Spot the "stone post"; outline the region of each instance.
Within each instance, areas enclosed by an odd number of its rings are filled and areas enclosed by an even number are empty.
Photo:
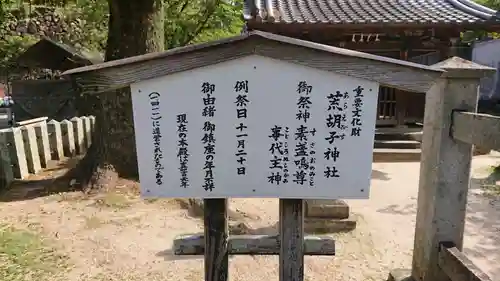
[[[81,154],[85,153],[86,149],[85,144],[84,127],[82,118],[77,117],[73,117],[73,118],[69,120],[72,122],[73,126],[74,137],[76,152],[77,154]]]
[[[72,157],[76,155],[75,146],[75,140],[74,136],[73,123],[67,120],[64,120],[60,122],[62,134],[62,143],[64,152],[64,156],[68,157]]]
[[[91,120],[89,117],[85,116],[83,117],[81,117],[81,118],[83,122],[84,138],[85,147],[87,150],[90,146],[92,141],[92,128]]]
[[[9,178],[13,178],[24,179],[29,175],[26,158],[22,134],[21,130],[18,128],[8,128],[0,131],[0,142],[2,145],[2,164],[6,170],[4,172]]]
[[[438,265],[439,243],[444,242],[450,242],[455,244],[458,249],[462,250],[468,191],[470,182],[470,174],[472,151],[472,145],[451,138],[452,115],[454,111],[460,111],[477,112],[477,106],[479,79],[493,69],[459,58],[454,57],[434,65],[446,71],[431,89],[426,93],[426,99],[419,184],[416,225],[412,268],[411,275],[413,280],[424,281],[449,280],[448,276],[444,273]],[[391,274],[393,279],[400,280],[404,277],[400,271]]]
[[[38,173],[41,169],[40,156],[39,156],[37,140],[35,131],[32,125],[21,127],[23,138],[25,153],[28,166],[28,171],[33,174]]]
[[[40,163],[42,168],[47,168],[48,164],[48,163],[51,159],[51,156],[49,142],[48,130],[46,121],[33,125],[34,127],[35,132],[37,140],[37,145],[40,158]]]
[[[52,120],[47,123],[47,128],[49,136],[49,143],[51,154],[51,158],[54,160],[61,160],[64,158],[63,141],[62,135],[61,126],[59,122],[55,120]]]

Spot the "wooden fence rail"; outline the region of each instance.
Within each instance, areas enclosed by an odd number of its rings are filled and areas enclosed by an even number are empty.
[[[95,116],[84,116],[82,117],[75,117],[69,120],[64,120],[60,122],[53,120],[47,121],[48,117],[43,117],[24,121],[16,124],[16,127],[9,128],[0,130],[0,187],[8,186],[14,179],[25,179],[31,174],[35,174],[46,168],[50,160],[61,160],[65,157],[72,157],[86,152],[91,143],[93,130],[95,123]]]

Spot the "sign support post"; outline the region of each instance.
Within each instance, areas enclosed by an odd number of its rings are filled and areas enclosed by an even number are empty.
[[[279,199],[279,229],[281,245],[280,246],[279,269],[279,281],[304,281],[304,199]]]
[[[204,199],[204,230],[205,244],[204,259],[205,281],[224,281],[228,280],[228,238],[229,234],[228,229],[228,218],[227,207],[228,209],[227,199],[222,198],[220,199]]]
[[[305,252],[304,233],[304,199],[279,199],[279,231],[280,239],[277,241],[282,241],[279,246],[279,281],[304,281],[304,256]],[[204,259],[205,281],[228,281],[228,276],[229,239],[228,226],[227,199],[204,199],[204,230],[205,244]]]

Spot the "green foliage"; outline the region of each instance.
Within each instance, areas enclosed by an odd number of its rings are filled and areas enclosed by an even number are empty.
[[[13,60],[20,54],[28,47],[32,44],[38,40],[33,36],[25,36],[11,35],[8,27],[15,19],[11,12],[17,2],[14,0],[2,0],[0,3],[0,75],[6,72],[6,71],[14,66]]]
[[[15,1],[13,0],[3,0],[1,1],[0,2],[0,24],[2,24],[5,20],[6,17],[8,17],[10,9],[14,5]]]
[[[14,35],[3,36],[0,40],[0,68],[5,70],[11,68],[15,66],[14,60],[25,50],[30,46],[38,41],[38,38],[32,35],[26,35],[22,36]]]
[[[34,233],[27,231],[13,228],[4,224],[0,224],[0,280],[11,281],[40,280],[65,280],[63,277],[65,272],[70,268],[68,261],[68,257],[61,255],[54,249],[41,237]]]
[[[78,26],[79,32],[67,35],[66,41],[78,47],[87,51],[95,51],[102,52],[105,48],[107,37],[108,17],[109,19],[108,2],[105,0],[79,0],[68,4],[60,9],[60,13],[65,15],[67,21],[78,22]]]
[[[58,0],[51,0],[50,4],[57,7],[34,6],[29,6],[29,10],[17,0],[0,0],[0,71],[4,74],[18,74],[14,68],[16,65],[14,60],[29,47],[38,41],[42,30],[47,30],[47,23],[42,19],[46,16],[55,17],[57,21],[49,23],[49,27],[58,31],[54,33],[50,33],[48,36],[60,42],[67,43],[74,46],[81,51],[96,51],[101,52],[105,47],[107,32],[107,21],[108,9],[106,0],[80,0],[76,1]],[[23,28],[16,30],[16,26],[26,26],[27,21],[34,21],[35,30],[27,30]],[[37,4],[48,4],[41,0]],[[54,24],[60,25],[54,29]]]
[[[233,3],[229,3],[222,1],[214,12],[210,20],[202,31],[198,35],[193,41],[197,43],[220,39],[226,37],[232,36],[240,34],[244,24],[242,17],[242,1],[236,1]]]
[[[204,0],[178,0],[176,1],[169,1],[165,6],[165,32],[166,48],[172,48],[189,44],[214,40],[234,35],[239,33],[243,25],[241,14],[242,0],[235,1],[213,0],[206,1]]]
[[[42,5],[56,8],[56,12],[68,27],[61,33],[52,35],[55,40],[70,44],[83,51],[98,52],[103,52],[106,44],[109,14],[108,0],[34,0],[30,1],[14,0],[0,0],[0,69],[4,70],[15,66],[13,60],[38,40],[39,34],[13,32],[8,26],[17,20],[22,20],[26,17],[30,18],[34,16],[32,12]],[[189,44],[215,40],[240,33],[243,23],[241,15],[242,0],[231,1],[221,0],[173,0],[165,2],[165,45],[167,49]],[[29,12],[27,8],[29,4]]]
[[[500,10],[500,0],[476,0],[477,3],[497,11]]]
[[[476,30],[472,31],[468,31],[463,33],[462,36],[462,41],[465,42],[472,42],[479,39],[486,37],[500,38],[500,34],[498,33],[489,33],[483,30]],[[500,10],[500,0],[473,0],[477,3],[484,6],[497,11]]]
[[[498,11],[500,10],[500,0],[476,0],[476,2],[491,9]],[[500,38],[500,33],[488,33],[490,34],[485,34],[497,39]]]

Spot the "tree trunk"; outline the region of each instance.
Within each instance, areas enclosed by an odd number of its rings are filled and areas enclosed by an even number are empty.
[[[87,102],[96,106],[93,113],[96,117],[96,129],[92,146],[86,156],[81,162],[79,174],[82,185],[100,189],[105,185],[112,185],[112,180],[118,176],[128,178],[137,179],[138,174],[131,97],[129,87],[113,92],[90,97]],[[114,60],[164,50],[164,32],[163,5],[162,0],[108,0],[110,13],[108,38],[106,50],[106,61]]]

